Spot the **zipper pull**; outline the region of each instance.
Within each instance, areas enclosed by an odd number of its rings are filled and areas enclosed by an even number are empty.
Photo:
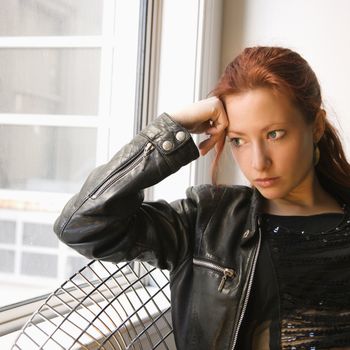
[[[229,278],[233,278],[235,275],[235,271],[232,269],[225,268],[224,270],[224,274],[221,280],[220,284],[218,288],[219,293],[220,292],[222,291],[226,281]]]
[[[141,170],[142,171],[144,170],[147,159],[149,156],[149,155],[154,149],[155,148],[152,143],[149,142],[146,146],[143,152],[143,162]]]

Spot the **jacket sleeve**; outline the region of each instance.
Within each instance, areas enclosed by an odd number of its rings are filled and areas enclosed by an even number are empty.
[[[163,269],[173,270],[191,251],[191,240],[190,233],[194,225],[196,210],[196,203],[189,198],[176,201],[171,204],[164,201],[144,202],[143,189],[152,186],[198,157],[198,150],[187,130],[172,120],[167,114],[162,114],[136,136],[126,145],[107,163],[93,170],[85,181],[80,192],[71,198],[54,224],[54,231],[63,242],[87,257],[116,262],[134,259],[146,261]]]

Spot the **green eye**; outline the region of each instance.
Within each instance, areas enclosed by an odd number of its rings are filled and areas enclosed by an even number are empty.
[[[284,130],[274,130],[268,133],[268,138],[273,139],[273,140],[278,139],[284,136],[285,132]]]
[[[232,143],[234,147],[238,147],[241,146],[242,143],[240,142],[243,141],[239,138],[233,138],[231,139],[231,143]]]
[[[276,138],[277,136],[277,132],[275,131],[273,131],[269,133],[269,136],[272,138]]]

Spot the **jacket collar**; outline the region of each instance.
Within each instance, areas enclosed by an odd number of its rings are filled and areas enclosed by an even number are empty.
[[[251,188],[252,192],[251,201],[249,210],[245,227],[244,232],[242,238],[241,245],[245,244],[249,241],[255,236],[259,229],[260,220],[260,216],[262,212],[263,197],[258,190],[254,187]]]
[[[262,211],[264,197],[261,194],[255,187],[251,187],[252,194],[251,197],[251,202],[243,236],[242,235],[241,245],[245,244],[253,238],[259,230],[260,218]],[[325,188],[336,198],[340,205],[344,208],[350,208],[350,189],[348,188],[342,187],[331,182]]]

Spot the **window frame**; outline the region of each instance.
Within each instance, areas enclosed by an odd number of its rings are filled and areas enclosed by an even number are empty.
[[[192,83],[192,95],[187,98],[192,101],[204,98],[219,76],[220,63],[222,2],[214,0],[196,0],[194,5],[198,8],[197,19],[197,32],[195,57],[189,57],[189,60],[195,59],[195,78]],[[162,74],[158,59],[164,50],[161,46],[161,36],[166,24],[164,18],[168,15],[162,5],[162,0],[148,0],[148,6],[152,6],[152,21],[148,23],[148,28],[152,28],[153,32],[152,40],[148,40],[147,57],[144,57],[145,69],[149,70],[144,72],[147,77],[143,81],[139,81],[139,85],[148,87],[148,91],[144,91],[145,95],[134,98],[138,101],[138,108],[134,115],[138,122],[134,129],[134,133],[138,131],[158,114],[162,101],[159,101],[159,75]],[[37,306],[47,295],[12,305],[0,309],[1,316],[3,309],[7,314],[6,319],[2,317],[2,321],[0,325],[0,335],[7,334],[13,339],[15,329],[19,329],[23,323],[36,308]],[[209,181],[210,158],[200,159],[190,164],[188,184],[192,185]],[[106,161],[116,148],[111,142],[105,156],[100,154],[97,158],[99,163]],[[75,37],[75,40],[85,40],[85,43],[96,47],[96,37],[87,38]],[[117,97],[109,106],[111,115],[116,112]],[[187,4],[187,0],[182,0],[177,2],[185,11]],[[11,325],[11,331],[1,332],[2,327]],[[6,39],[0,39],[0,49],[6,43]],[[91,128],[95,126],[96,120],[89,119]],[[67,196],[61,195],[63,203],[67,200]],[[57,38],[55,45],[59,44],[61,38]],[[180,47],[182,43],[178,43],[174,50]],[[108,137],[113,138],[113,130]],[[195,141],[199,141],[199,137],[194,137]],[[81,119],[80,125],[86,120]],[[143,13],[149,14],[149,9]],[[100,72],[105,75],[108,71]],[[111,121],[105,120],[107,125]],[[102,133],[106,136],[105,129]],[[114,76],[116,72],[110,72]],[[149,197],[153,197],[150,192]],[[147,104],[143,103],[146,99]],[[0,114],[0,123],[2,122]]]
[[[126,5],[121,0],[104,1],[103,10],[102,32],[100,36],[55,36],[39,37],[35,36],[11,37],[0,37],[0,49],[12,48],[16,49],[49,48],[95,48],[101,50],[100,58],[100,78],[98,111],[96,115],[23,114],[17,113],[0,113],[0,124],[7,125],[70,127],[88,127],[97,129],[96,148],[96,166],[107,161],[116,146],[110,143],[111,134],[115,134],[115,130],[119,128],[119,123],[114,119],[115,111],[119,109],[118,103],[120,99],[115,97],[115,91],[122,88],[115,67],[121,61],[126,60],[122,53],[128,51],[127,40],[121,40],[123,29],[119,17],[127,17],[126,8],[123,14],[118,14],[117,10]],[[45,215],[44,221],[54,221],[64,205],[71,197],[73,193],[42,192],[0,189],[0,197],[10,201],[20,201],[24,203],[35,198],[32,211],[18,210],[14,213],[10,210],[3,210],[0,217],[8,219],[15,219],[22,215],[29,217],[34,214]],[[0,307],[0,337],[13,332],[21,328],[40,303],[51,294],[47,293],[39,296]],[[134,91],[128,101],[123,101],[122,111],[127,110],[132,121],[134,117],[136,87],[135,81],[130,79]],[[59,249],[63,257],[74,256],[69,248],[59,242],[59,248],[42,248],[47,252]],[[15,251],[32,251],[41,250],[41,248],[20,247],[16,238]],[[121,131],[128,137],[132,136],[133,126],[131,122],[128,130]],[[0,247],[7,249],[15,244],[0,243]],[[57,278],[59,279],[63,272],[62,271],[51,285],[57,287]],[[48,207],[48,203],[56,203],[53,205]],[[138,13],[137,22],[141,21]],[[2,276],[8,278],[5,272]],[[18,261],[16,265],[18,271]]]

